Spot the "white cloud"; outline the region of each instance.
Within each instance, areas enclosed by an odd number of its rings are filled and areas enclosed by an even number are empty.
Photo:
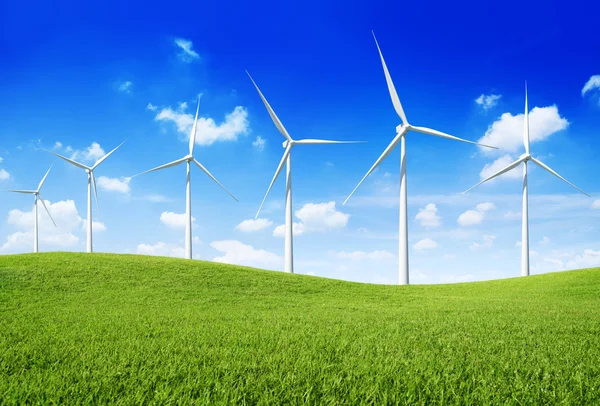
[[[591,206],[592,209],[600,209],[600,199],[598,199],[594,201]]]
[[[100,158],[105,155],[105,152],[97,142],[93,142],[90,146],[85,148],[81,150],[74,150],[71,156],[71,159],[78,161],[78,160],[82,161],[95,162]]]
[[[418,251],[423,251],[429,249],[433,249],[438,247],[438,243],[430,238],[426,238],[419,241],[415,244],[413,246],[414,249]]]
[[[501,117],[494,122],[487,130],[484,136],[477,141],[481,143],[494,146],[510,152],[516,152],[523,147],[524,113],[514,116],[510,113],[504,113]],[[531,143],[544,140],[553,134],[567,128],[569,123],[566,119],[560,116],[556,105],[545,107],[534,107],[529,114],[530,138]],[[486,153],[492,153],[493,149],[481,148]]]
[[[255,140],[255,141],[252,142],[252,146],[258,150],[261,151],[264,149],[265,143],[266,141],[261,136],[257,136]]]
[[[297,236],[303,234],[305,230],[303,224],[301,223],[294,222],[292,225],[292,230],[293,236]],[[284,237],[285,233],[285,224],[282,224],[278,226],[273,230],[273,236],[281,238]]]
[[[185,249],[177,245],[161,242],[159,242],[153,245],[143,244],[138,244],[136,253],[144,255],[161,256],[177,257],[182,258],[185,256]]]
[[[275,254],[264,250],[258,250],[251,246],[236,240],[225,240],[223,241],[214,241],[210,243],[211,247],[224,254],[224,255],[213,258],[213,261],[218,262],[241,265],[259,267],[269,267],[267,268],[279,267],[282,263],[282,258]]]
[[[595,89],[600,89],[600,75],[594,75],[590,77],[590,78],[586,83],[582,89],[581,93],[583,98],[586,93]]]
[[[39,213],[39,241],[41,250],[54,249],[58,248],[62,249],[75,246],[79,241],[79,237],[74,233],[81,233],[84,229],[85,225],[84,220],[79,215],[73,200],[59,201],[55,203],[45,200],[45,202],[52,216],[56,223],[56,228],[48,216],[43,206],[38,207]],[[7,221],[9,225],[16,227],[19,231],[8,236],[6,241],[0,249],[3,252],[20,252],[32,250],[33,240],[34,212],[32,204],[32,209],[26,212],[16,209],[10,210]],[[102,231],[105,227],[99,223],[94,222],[94,231]]]
[[[498,101],[502,96],[500,95],[496,95],[492,94],[488,95],[481,94],[476,100],[475,98],[475,102],[482,107],[486,111],[493,107],[497,105]]]
[[[0,169],[0,180],[6,180],[10,179],[11,175],[10,177],[10,173],[3,169]]]
[[[103,223],[98,221],[94,221],[92,217],[92,231],[95,232],[101,232],[106,231],[106,227]],[[87,232],[87,218],[82,220],[83,223],[82,226],[83,231]]]
[[[106,177],[101,175],[97,180],[98,186],[102,189],[109,191],[114,191],[126,194],[130,193],[130,187],[129,185],[131,178],[127,178],[123,177],[121,179]]]
[[[301,221],[297,223],[293,222],[293,234],[298,235],[311,232],[325,232],[329,230],[344,228],[347,224],[350,216],[337,210],[335,201],[331,201],[327,203],[308,203],[294,213],[296,217]],[[277,237],[284,237],[284,225],[280,225],[273,230],[273,235]]]
[[[437,206],[433,203],[428,203],[424,208],[420,208],[418,213],[415,217],[420,223],[422,227],[430,228],[439,227],[441,223],[441,217],[437,215]]]
[[[574,259],[567,262],[565,266],[569,269],[578,269],[585,268],[600,267],[600,250],[585,249],[583,254],[579,255],[576,255]]]
[[[171,198],[164,195],[158,194],[150,194],[142,197],[141,199],[146,200],[152,202],[171,202],[172,200]]]
[[[495,209],[496,207],[493,203],[489,202],[485,202],[477,205],[475,210],[468,210],[463,213],[458,217],[457,221],[460,226],[470,226],[480,224],[483,220],[485,216],[485,212]]]
[[[125,93],[131,93],[132,83],[131,81],[126,81],[122,83],[121,83],[118,88],[119,91]]]
[[[470,250],[476,250],[486,248],[491,248],[493,245],[493,243],[496,238],[496,236],[492,235],[484,235],[483,238],[483,243],[473,242],[469,247]]]
[[[462,275],[452,275],[444,276],[440,277],[440,282],[443,283],[454,283],[469,282],[474,280],[474,275],[472,274],[464,274]]]
[[[394,258],[394,255],[384,250],[375,250],[377,251],[367,252],[359,251],[351,252],[347,252],[343,251],[339,252],[333,252],[334,255],[341,259],[346,259],[354,261],[358,261],[366,259],[378,261],[381,260],[386,260]]]
[[[171,228],[184,228],[185,226],[186,216],[185,212],[180,214],[166,211],[161,214],[160,219],[161,222]],[[192,226],[197,219],[195,219],[192,215]]]
[[[179,38],[176,38],[174,42],[182,51],[178,55],[182,61],[186,62],[190,62],[201,57],[192,49],[193,47],[192,41]]]
[[[61,142],[57,141],[57,143],[56,141],[53,147],[53,149],[58,149],[62,148],[63,144]]]
[[[225,121],[218,125],[215,122],[212,118],[198,117],[196,136],[196,144],[201,145],[211,145],[215,142],[220,141],[235,141],[241,135],[245,135],[249,133],[249,124],[247,119],[248,113],[244,107],[240,106],[236,106],[233,111],[225,116]],[[193,124],[194,118],[192,114],[182,112],[173,110],[170,106],[161,110],[155,117],[155,121],[172,121],[176,126],[178,132],[185,135],[188,140]]]
[[[272,221],[271,220],[259,218],[260,219],[251,219],[245,220],[238,224],[235,228],[240,231],[248,233],[249,232],[253,232],[257,231],[262,230],[272,225]]]
[[[480,179],[482,180],[496,173],[515,161],[510,155],[507,154],[484,166],[480,173]],[[522,170],[518,170],[521,168],[517,167],[487,182],[492,182],[498,179],[515,179],[522,178]]]
[[[155,111],[157,110],[157,106],[156,106],[149,102],[146,108],[146,110]]]
[[[545,245],[549,243],[550,241],[550,239],[546,236],[544,236],[542,240],[538,243],[541,245]]]

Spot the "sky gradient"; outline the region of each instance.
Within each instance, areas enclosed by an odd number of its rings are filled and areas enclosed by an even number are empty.
[[[596,24],[600,6],[585,2],[524,4],[515,1],[492,4],[349,2],[346,6],[310,1],[299,4],[257,3],[107,3],[92,6],[71,2],[30,6],[0,1],[0,191],[0,253],[31,252],[33,244],[32,198],[5,191],[35,188],[50,165],[55,164],[41,192],[58,224],[56,229],[40,211],[40,251],[85,251],[86,173],[43,151],[42,147],[90,164],[126,139],[126,143],[95,170],[99,185],[100,216],[94,201],[94,251],[184,256],[185,169],[183,165],[129,179],[132,175],[185,156],[197,98],[201,94],[200,120],[195,155],[240,202],[232,199],[197,168],[192,168],[193,257],[278,270],[283,269],[284,176],[277,180],[257,222],[253,219],[283,152],[283,142],[245,71],[249,71],[292,137],[369,141],[353,145],[296,146],[292,152],[296,272],[361,282],[397,283],[399,176],[399,147],[342,207],[344,200],[392,139],[400,121],[392,107],[371,29],[375,32],[410,123],[500,147],[499,152],[412,132],[407,137],[410,283],[443,283],[519,276],[520,255],[521,168],[464,194],[460,193],[523,154],[524,82],[528,83],[532,154],[593,197],[586,197],[543,170],[529,165],[531,274],[600,265],[600,158],[600,45]]]

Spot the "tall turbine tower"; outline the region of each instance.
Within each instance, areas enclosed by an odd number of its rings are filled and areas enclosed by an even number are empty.
[[[40,190],[46,179],[52,167],[52,164],[39,184],[37,190],[9,190],[12,192],[27,194],[33,194],[34,198],[34,253],[38,253],[38,201],[42,201],[41,202],[56,228],[56,224],[53,219],[48,208],[45,203],[40,194]]]
[[[529,261],[529,238],[528,215],[528,161],[532,161],[544,169],[557,177],[587,196],[590,196],[585,192],[566,180],[556,172],[540,161],[534,158],[530,154],[529,126],[528,109],[527,84],[525,84],[525,103],[524,126],[523,140],[525,151],[519,159],[462,193],[463,195],[475,187],[517,167],[519,164],[523,163],[522,209],[522,246],[521,269],[521,276],[527,276],[530,274]]]
[[[283,143],[284,153],[266,193],[255,217],[257,218],[268,195],[272,187],[286,162],[286,194],[285,217],[285,242],[284,265],[284,271],[288,273],[293,273],[293,243],[292,200],[291,155],[291,149],[296,145],[336,144],[346,144],[361,143],[364,141],[339,141],[311,139],[296,140],[292,139],[258,87],[248,72],[246,72],[254,85],[268,112],[278,130],[286,139]]]
[[[237,201],[239,200],[229,192],[200,162],[195,159],[193,155],[195,143],[198,116],[200,104],[200,98],[199,96],[198,101],[197,109],[192,130],[189,141],[189,154],[177,160],[140,173],[134,176],[138,176],[146,173],[155,171],[178,165],[185,162],[187,167],[186,178],[186,209],[185,232],[185,255],[187,259],[192,259],[192,236],[191,227],[192,223],[191,208],[191,189],[190,168],[192,161],[234,199]]]
[[[401,175],[400,192],[400,210],[399,233],[399,285],[405,285],[409,283],[408,239],[407,212],[407,190],[406,167],[406,135],[411,130],[425,134],[487,147],[491,148],[495,148],[459,138],[436,130],[423,127],[414,126],[408,123],[407,119],[396,91],[383,56],[373,32],[374,38],[378,49],[386,80],[391,99],[396,112],[403,123],[396,127],[397,135],[392,141],[343,203],[345,204],[364,181],[380,164],[393,150],[399,142],[401,144],[400,161],[400,171]]]
[[[94,165],[90,167],[58,154],[52,151],[43,149],[77,167],[85,170],[88,179],[87,186],[88,191],[87,210],[87,236],[86,251],[89,253],[93,252],[92,235],[92,184],[93,188],[98,210],[98,214],[100,214],[99,208],[97,191],[94,170],[122,145],[123,145],[124,141],[111,151],[98,159]]]

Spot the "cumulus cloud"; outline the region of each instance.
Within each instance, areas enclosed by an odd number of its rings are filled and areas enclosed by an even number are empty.
[[[172,212],[164,211],[160,217],[160,221],[167,226],[174,229],[181,228],[185,228],[186,214],[181,212],[181,214]],[[194,227],[196,219],[192,215],[192,224]]]
[[[281,266],[282,262],[282,258],[271,252],[256,249],[252,246],[244,244],[242,242],[235,240],[225,240],[221,241],[214,241],[210,243],[210,246],[224,254],[213,258],[213,261],[222,263],[242,265],[248,266],[272,268]]]
[[[255,141],[252,142],[252,146],[258,150],[261,151],[264,149],[265,143],[266,141],[261,136],[257,136],[255,140]]]
[[[350,216],[337,210],[335,201],[331,201],[326,203],[308,203],[294,213],[296,217],[301,221],[297,223],[293,223],[293,231],[294,235],[298,235],[310,232],[325,232],[329,230],[344,228],[347,224]],[[273,235],[281,238],[284,234],[284,225],[280,225],[273,231]]]
[[[126,194],[130,193],[130,187],[129,185],[131,178],[120,177],[122,178],[120,179],[101,176],[97,179],[97,183],[100,188],[109,191],[114,191]]]
[[[343,251],[332,253],[336,256],[341,259],[345,259],[355,261],[365,260],[365,259],[378,261],[379,260],[385,260],[394,258],[394,255],[384,250],[375,250],[377,251],[367,252],[360,251],[348,252]]]
[[[262,230],[272,225],[273,224],[271,220],[259,218],[260,219],[251,219],[245,220],[238,224],[235,228],[240,231],[248,233]]]
[[[217,125],[213,118],[198,117],[196,136],[196,144],[201,145],[211,145],[215,142],[222,141],[235,141],[241,135],[245,135],[249,133],[248,112],[243,106],[236,106],[233,111],[225,116],[225,121]],[[194,117],[191,113],[186,113],[180,110],[175,110],[170,107],[162,109],[155,117],[155,121],[170,122],[175,124],[178,132],[186,136],[188,140],[193,125]]]
[[[488,164],[485,164],[479,175],[481,180],[485,179],[501,170],[516,160],[507,154],[503,156]],[[518,170],[521,168],[517,167],[487,182],[489,183],[493,182],[497,179],[518,179],[522,178],[522,170]]]
[[[419,211],[415,217],[419,222],[422,227],[430,228],[439,227],[441,224],[441,217],[437,215],[437,206],[433,203],[428,203],[424,208],[420,208]]]
[[[483,221],[486,212],[495,209],[496,207],[493,203],[489,202],[485,202],[477,205],[475,210],[468,210],[463,213],[458,217],[457,221],[460,226],[470,226],[479,224]]]
[[[92,231],[95,232],[101,232],[106,231],[106,227],[103,222],[95,221],[92,218]],[[82,230],[86,232],[87,232],[87,218],[82,220]]]
[[[438,243],[430,238],[426,238],[419,241],[415,244],[413,246],[414,249],[418,251],[422,251],[430,249],[434,249],[438,247]]]
[[[78,161],[87,162],[96,162],[100,158],[105,155],[105,152],[97,142],[93,142],[90,146],[85,148],[81,150],[76,150],[72,151],[71,159]]]
[[[600,209],[600,199],[595,200],[592,204],[591,207],[591,208],[596,209]]]
[[[87,222],[79,216],[74,200],[59,201],[55,203],[45,200],[44,201],[56,223],[56,228],[41,205],[38,207],[39,215],[39,241],[41,250],[52,249],[62,249],[75,246],[79,241],[78,234],[85,231]],[[9,210],[7,221],[9,225],[15,227],[18,231],[8,236],[6,241],[0,249],[3,252],[23,252],[32,250],[33,240],[34,214],[33,209],[24,212],[18,209]],[[107,228],[101,222],[93,222],[93,231],[102,231]]]
[[[514,116],[510,113],[504,113],[501,117],[494,122],[487,130],[484,136],[478,140],[478,143],[492,145],[509,152],[516,152],[523,147],[524,114],[518,114]],[[529,114],[530,142],[533,143],[547,139],[551,135],[568,127],[569,123],[565,118],[560,116],[556,105],[545,107],[534,107]],[[492,154],[493,150],[481,147],[485,154]]]
[[[174,41],[175,45],[181,49],[181,51],[178,55],[181,60],[185,62],[191,62],[200,58],[200,56],[193,50],[193,46],[192,41],[180,38],[176,38]]]
[[[496,106],[499,100],[502,96],[493,94],[487,95],[482,94],[474,101],[486,111],[495,106]]]
[[[11,176],[10,173],[3,169],[0,169],[0,180],[6,180],[10,179]]]
[[[483,236],[483,240],[481,243],[477,242],[473,242],[469,247],[470,250],[475,250],[487,248],[491,248],[493,245],[494,240],[496,239],[496,236],[492,235],[485,235]]]

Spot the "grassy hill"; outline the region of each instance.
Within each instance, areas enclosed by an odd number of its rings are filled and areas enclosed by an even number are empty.
[[[382,286],[354,283],[198,261],[127,255],[50,253],[46,254],[0,256],[0,404],[44,403],[65,404],[362,404],[563,404],[586,405],[600,404],[600,268],[497,281],[447,285]]]

